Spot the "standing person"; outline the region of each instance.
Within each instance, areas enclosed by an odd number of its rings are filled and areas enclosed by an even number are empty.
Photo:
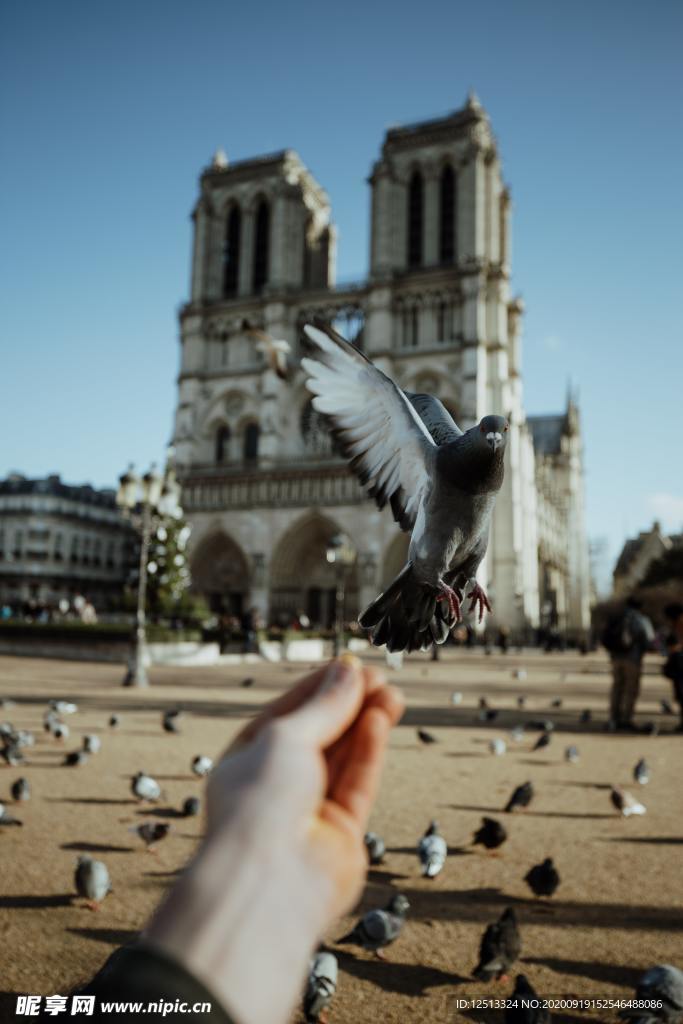
[[[643,656],[650,647],[654,639],[654,630],[651,622],[642,612],[642,602],[633,597],[629,597],[624,608],[609,621],[602,635],[602,642],[610,655],[613,680],[610,698],[610,724],[616,729],[626,731],[638,731],[633,718],[636,703],[639,695]]]
[[[674,698],[679,705],[680,723],[676,731],[683,732],[683,602],[674,602],[665,607],[664,614],[670,624],[670,632],[666,640],[667,660],[662,668],[662,673],[672,681]]]

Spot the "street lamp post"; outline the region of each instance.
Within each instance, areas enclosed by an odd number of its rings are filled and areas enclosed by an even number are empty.
[[[354,564],[356,557],[356,552],[350,540],[345,534],[340,533],[335,535],[330,539],[326,552],[326,558],[329,564],[334,565],[336,572],[335,603],[334,657],[338,657],[343,646],[344,626],[344,613],[346,578],[347,570]]]
[[[135,474],[132,465],[120,478],[116,503],[140,534],[140,552],[136,610],[136,628],[127,670],[122,685],[127,686],[145,687],[149,685],[147,673],[146,602],[149,548],[152,530],[162,518],[183,515],[179,502],[180,490],[172,463],[172,452],[169,456],[163,477],[153,466],[141,479]]]

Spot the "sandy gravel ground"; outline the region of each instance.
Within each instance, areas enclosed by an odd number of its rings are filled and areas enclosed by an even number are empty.
[[[662,731],[658,737],[605,735],[601,730],[609,678],[605,657],[529,653],[487,657],[480,651],[446,656],[437,664],[416,656],[392,677],[404,687],[409,708],[394,736],[372,827],[386,838],[386,863],[371,873],[359,911],[385,904],[395,889],[406,893],[412,906],[406,927],[383,964],[363,951],[339,948],[340,981],[330,1017],[331,1024],[428,1021],[502,1020],[501,1012],[474,1010],[471,1000],[505,996],[513,982],[485,985],[471,980],[482,929],[508,905],[516,906],[524,939],[520,968],[544,997],[628,998],[641,971],[663,961],[683,966],[683,805],[681,779],[683,736],[670,733],[677,720],[660,713],[659,699],[670,694],[654,657],[645,675],[639,718],[657,721]],[[119,666],[5,658],[0,660],[0,696],[17,701],[0,716],[39,735],[26,768],[1,768],[0,797],[23,822],[23,828],[1,828],[0,922],[3,956],[0,1020],[14,1020],[15,993],[62,993],[91,975],[115,947],[132,939],[196,845],[202,821],[173,816],[183,799],[204,789],[188,768],[195,753],[217,756],[241,722],[297,678],[301,667],[273,666],[154,670],[149,691],[122,690]],[[499,813],[513,787],[531,778],[538,794],[528,813],[502,816],[511,835],[498,858],[474,851],[468,843],[483,814]],[[78,851],[90,851],[107,862],[115,888],[97,914],[74,898],[73,873]],[[414,846],[431,817],[437,818],[451,850],[445,869],[435,881],[421,879]],[[507,735],[512,724],[551,715],[557,733],[547,749],[531,754],[534,733],[497,758],[487,751],[490,738]],[[42,733],[42,714],[50,697],[72,698],[82,709],[69,719],[71,738],[62,746]],[[527,870],[546,856],[554,857],[563,881],[552,901],[534,901],[522,879]],[[143,768],[154,773],[164,789],[164,799],[152,813],[131,798],[130,775]],[[647,816],[622,820],[610,807],[609,785],[625,782],[647,804]],[[170,821],[173,830],[154,857],[144,850],[129,826],[151,817]],[[76,749],[86,731],[102,735],[102,751],[81,769],[60,767],[65,749]],[[179,705],[184,708],[181,736],[164,734],[159,724],[162,710]],[[9,796],[11,782],[24,774],[35,794],[29,803],[12,805]],[[643,755],[651,763],[652,780],[642,789],[631,781],[633,765]],[[594,1013],[557,1012],[555,1020],[614,1019],[614,1013],[598,1009]],[[500,713],[493,723],[478,722],[476,705],[483,694]],[[433,731],[439,743],[425,748],[415,739],[418,725]],[[580,764],[565,764],[562,753],[569,742],[580,747]],[[587,706],[595,713],[591,727],[578,726],[578,713]],[[115,709],[122,717],[120,730],[109,731],[106,720]],[[331,930],[330,941],[347,931],[355,914]],[[519,692],[529,694],[526,711],[516,709]],[[454,689],[464,693],[460,707],[449,703]],[[246,674],[256,677],[251,689],[238,685]],[[518,666],[528,671],[524,683],[512,677]],[[563,697],[562,709],[549,711],[551,699]]]

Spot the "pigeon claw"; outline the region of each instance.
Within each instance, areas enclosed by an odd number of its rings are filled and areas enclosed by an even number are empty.
[[[471,601],[469,609],[470,612],[474,611],[477,605],[479,605],[479,609],[478,620],[480,624],[483,620],[484,610],[491,612],[492,608],[489,600],[484,590],[478,582],[475,582],[467,597]]]
[[[461,607],[461,595],[447,584],[441,580],[440,585],[440,592],[437,597],[437,601],[447,601],[450,613],[449,619],[453,624],[457,624],[462,620]]]
[[[386,955],[381,948],[379,948],[375,950],[375,956],[379,959],[383,961],[386,961],[387,959]]]

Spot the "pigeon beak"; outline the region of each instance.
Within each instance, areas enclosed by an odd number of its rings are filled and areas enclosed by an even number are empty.
[[[486,439],[489,445],[493,449],[494,453],[502,443],[502,434],[499,432],[490,432],[486,434]]]

